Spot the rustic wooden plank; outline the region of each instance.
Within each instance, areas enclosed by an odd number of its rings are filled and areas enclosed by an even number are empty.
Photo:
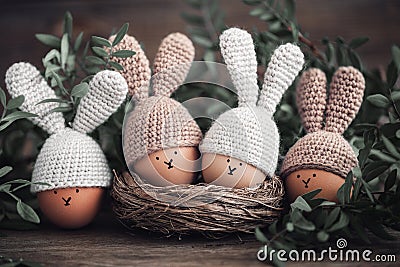
[[[91,225],[79,230],[62,230],[45,221],[37,231],[1,231],[8,236],[2,238],[0,244],[0,255],[15,258],[20,258],[41,263],[47,266],[266,266],[257,260],[256,254],[262,245],[251,235],[231,235],[218,240],[210,240],[198,235],[176,236],[168,238],[141,230],[129,231],[120,224],[110,212],[103,212]],[[395,254],[397,259],[397,265],[400,260],[400,232],[391,232],[398,240],[394,242],[385,241],[372,237],[372,245],[367,245],[349,241],[347,248],[360,250],[371,249],[374,255],[378,254]],[[396,266],[395,263],[372,263],[367,266]],[[318,263],[301,263],[302,266],[319,266]],[[324,265],[336,266],[339,264],[325,260]],[[290,263],[289,266],[300,266],[300,263]],[[360,267],[366,262],[358,262]],[[334,243],[331,248],[336,248]]]

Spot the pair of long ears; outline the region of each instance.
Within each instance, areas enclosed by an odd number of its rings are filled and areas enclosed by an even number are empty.
[[[186,35],[179,33],[172,33],[165,37],[162,41],[160,45],[153,64],[153,72],[152,87],[155,95],[169,97],[179,86],[185,79],[190,67],[190,63],[194,60],[195,50],[191,41]],[[122,49],[129,49],[137,52],[133,57],[124,59],[113,58],[125,68],[122,74],[128,82],[129,89],[129,93],[133,98],[139,102],[149,97],[149,85],[151,77],[151,73],[149,61],[137,40],[132,36],[126,35],[122,41],[116,47],[117,50]],[[113,40],[114,36],[109,39]]]
[[[49,103],[38,103],[44,100],[57,98],[53,89],[52,90],[38,70],[31,63],[14,63],[6,72],[6,85],[9,92],[12,97],[16,97],[20,95],[25,95],[25,100],[20,109],[25,112],[29,112],[39,115],[31,120],[50,134],[54,134],[65,128],[65,121],[61,112],[49,112],[59,105],[53,102]],[[89,85],[89,92],[81,99],[73,125],[73,129],[83,133],[89,133],[101,124],[106,121],[111,114],[114,113],[125,99],[128,90],[126,82],[122,76],[117,72],[105,70],[96,74]]]
[[[365,81],[361,72],[352,67],[340,67],[333,75],[330,85],[328,102],[326,101],[327,95],[327,80],[325,75],[321,70],[313,68],[303,73],[297,88],[297,104],[303,125],[307,132],[315,132],[324,129],[327,131],[342,134],[348,127],[356,115],[362,103],[365,86]],[[326,116],[325,127],[323,128],[324,116],[326,111]]]
[[[280,101],[283,94],[292,83],[302,68],[304,63],[304,56],[299,47],[289,43],[278,47],[274,52],[271,58],[264,76],[264,81],[260,97],[257,82],[257,63],[255,50],[252,37],[247,31],[236,28],[231,28],[223,32],[220,38],[220,45],[222,54],[234,85],[237,90],[239,102],[239,107],[244,106],[259,106],[265,108],[271,116],[275,113],[276,107]]]

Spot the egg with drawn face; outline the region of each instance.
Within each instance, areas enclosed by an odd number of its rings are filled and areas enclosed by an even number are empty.
[[[338,202],[337,195],[336,195],[338,190],[343,184],[346,181],[341,177],[333,173],[322,170],[314,169],[303,169],[292,172],[286,179],[286,187],[291,190],[286,190],[290,201],[294,201],[297,197],[297,196],[302,195],[317,189],[321,189],[323,190],[315,197],[319,198],[323,198],[334,202]]]
[[[166,186],[176,184],[189,184],[193,183],[197,176],[197,173],[200,169],[199,150],[195,147],[176,147],[157,151],[148,155],[137,161],[134,165],[134,170],[142,179],[151,184],[157,186]]]
[[[90,223],[96,215],[101,205],[101,201],[104,194],[104,189],[99,187],[92,187],[88,188],[84,187],[77,187],[75,188],[67,188],[48,190],[40,192],[37,195],[41,210],[49,220],[58,226],[63,228],[74,229],[83,227]]]
[[[255,167],[245,162],[235,158],[223,155],[207,153],[203,155],[202,160],[202,170],[204,181],[207,183],[233,188],[256,187],[260,185],[265,179],[265,174],[261,171]]]

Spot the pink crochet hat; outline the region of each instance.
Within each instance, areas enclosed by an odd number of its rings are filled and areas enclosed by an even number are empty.
[[[122,74],[127,81],[130,93],[137,104],[126,120],[123,145],[125,157],[129,166],[146,155],[150,154],[163,149],[178,147],[187,147],[196,146],[200,143],[202,136],[201,130],[184,105],[169,97],[184,81],[194,58],[194,46],[188,37],[180,33],[172,33],[163,39],[154,61],[154,75],[150,82],[151,73],[148,60],[136,39],[131,36],[126,36],[116,48],[121,49],[129,49],[136,51],[136,55],[129,59],[112,59],[125,67]],[[149,85],[151,85],[154,95],[149,96]]]
[[[283,163],[281,171],[282,177],[286,177],[293,172],[302,169],[319,169],[334,173],[344,178],[352,168],[358,166],[358,160],[353,150],[348,142],[344,139],[342,135],[355,117],[361,105],[365,86],[365,81],[361,72],[352,67],[340,67],[333,76],[330,86],[328,103],[326,103],[326,78],[324,73],[318,69],[311,69],[303,73],[299,84],[297,88],[297,104],[303,125],[308,134],[299,140],[288,152]],[[324,114],[326,115],[325,126],[323,126]]]

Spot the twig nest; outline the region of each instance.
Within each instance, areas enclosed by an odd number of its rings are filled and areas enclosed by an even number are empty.
[[[113,209],[116,215],[125,226],[131,229],[139,228],[168,235],[179,234],[186,234],[198,232],[208,237],[215,238],[221,234],[238,232],[253,233],[255,228],[273,221],[278,218],[282,210],[282,201],[284,194],[284,187],[280,178],[275,176],[270,179],[265,180],[259,188],[231,188],[201,183],[193,185],[175,185],[159,187],[144,183],[137,174],[122,173],[124,174],[115,174],[114,182],[111,193],[113,201]]]

